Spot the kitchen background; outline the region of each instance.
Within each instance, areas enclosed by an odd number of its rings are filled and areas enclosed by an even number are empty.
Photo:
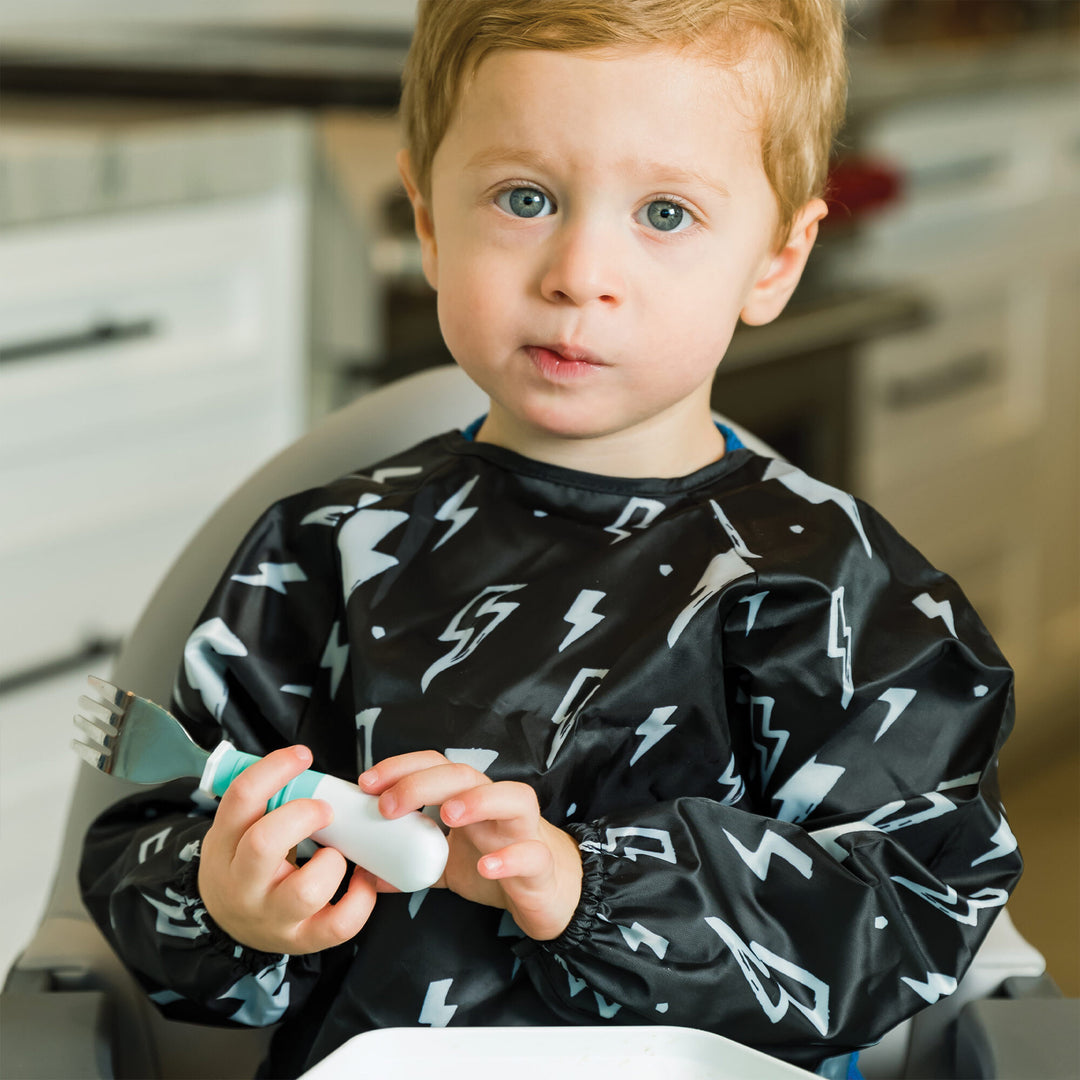
[[[0,966],[5,971],[38,920],[51,878],[76,757],[67,749],[73,705],[88,672],[108,673],[110,657],[165,569],[210,510],[257,465],[327,412],[382,382],[446,359],[394,169],[397,85],[415,0],[6,0],[0,18],[0,482],[0,850],[4,850]],[[1009,909],[1067,993],[1079,994],[1080,444],[1080,2],[1076,0],[847,0],[852,23],[850,117],[834,170],[833,212],[790,309],[772,326],[740,329],[716,383],[715,403],[803,466],[875,503],[930,559],[960,580],[1017,671],[1018,725],[1002,762],[1002,787],[1029,869]]]

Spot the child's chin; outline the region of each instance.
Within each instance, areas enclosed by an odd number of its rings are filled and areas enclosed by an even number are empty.
[[[600,414],[595,396],[591,401],[519,400],[513,410],[513,426],[523,435],[544,440],[563,440],[569,443],[579,443],[601,438],[620,429],[616,417]]]
[[[554,438],[574,442],[586,441],[603,437],[607,432],[603,426],[598,424],[596,417],[548,416],[534,425],[537,432],[548,438]]]

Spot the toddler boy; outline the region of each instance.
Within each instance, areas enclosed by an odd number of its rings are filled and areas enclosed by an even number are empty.
[[[845,94],[841,13],[833,0],[432,0],[422,4],[402,100],[408,148],[399,159],[448,349],[492,402],[480,422],[273,506],[244,540],[188,642],[173,706],[204,745],[224,737],[264,758],[234,782],[212,817],[181,783],[120,804],[91,828],[82,875],[85,899],[119,952],[170,1016],[267,1024],[283,1019],[267,1074],[295,1074],[359,1031],[381,1026],[665,1023],[716,1031],[810,1068],[872,1041],[958,979],[1019,874],[1020,860],[997,799],[994,759],[1012,719],[1012,674],[963,596],[866,506],[783,462],[754,455],[710,418],[711,380],[739,319],[758,325],[779,315],[798,282],[826,207],[819,197]],[[388,817],[439,806],[452,851],[440,888],[397,895],[326,848],[298,867],[289,852],[330,818],[326,804],[302,799],[265,814],[266,799],[313,760],[317,769],[360,780]]]

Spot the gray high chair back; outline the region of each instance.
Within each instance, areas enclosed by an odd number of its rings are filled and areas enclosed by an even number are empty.
[[[57,873],[41,924],[8,975],[0,1003],[0,1076],[16,1080],[35,1078],[187,1078],[252,1076],[268,1042],[269,1031],[195,1026],[163,1019],[115,956],[85,911],[77,886],[77,871],[85,829],[101,811],[136,788],[83,764],[78,773]],[[373,391],[330,416],[276,456],[230,496],[190,542],[165,577],[118,656],[110,677],[116,684],[157,701],[168,701],[184,642],[226,562],[256,517],[276,499],[374,462],[427,437],[468,423],[486,410],[488,400],[457,367],[434,368]],[[1039,976],[1043,958],[1017,935],[1004,915],[993,932],[997,945],[983,950],[943,1017],[940,1005],[886,1038],[867,1060],[866,1076],[940,1075],[917,1070],[929,1067],[944,1028],[963,1000],[991,993],[1010,975]],[[750,448],[771,456],[776,454],[752,435],[726,419]]]

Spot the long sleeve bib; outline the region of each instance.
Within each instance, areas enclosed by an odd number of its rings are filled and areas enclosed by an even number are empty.
[[[581,903],[565,933],[551,943],[527,940],[508,915],[441,890],[383,897],[356,940],[316,958],[256,955],[226,940],[200,907],[192,868],[209,819],[182,784],[121,804],[92,828],[82,874],[87,902],[130,966],[172,1015],[263,1024],[286,1019],[271,1072],[310,1064],[357,1032],[380,1026],[659,1022],[716,1031],[805,1066],[871,1041],[956,983],[1019,874],[1020,859],[997,798],[994,759],[1012,720],[1012,674],[962,593],[863,503],[783,463],[739,449],[690,476],[671,480],[620,480],[561,469],[450,432],[365,471],[278,502],[254,526],[220,581],[186,647],[173,707],[206,746],[225,736],[252,753],[302,741],[313,749],[316,768],[348,778],[387,756],[431,747],[488,775],[531,784],[546,818],[578,839],[586,869]],[[147,855],[146,837],[170,830]]]

